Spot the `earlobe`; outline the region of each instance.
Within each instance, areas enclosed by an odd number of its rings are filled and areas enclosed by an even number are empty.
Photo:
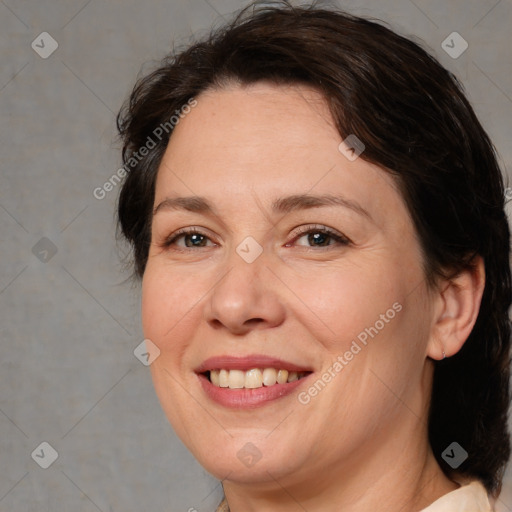
[[[462,347],[469,336],[477,319],[485,284],[485,268],[482,256],[477,256],[473,259],[471,267],[463,271],[454,277],[443,281],[440,285],[437,298],[438,304],[435,315],[433,328],[427,349],[427,354],[431,359],[439,360],[455,355]]]

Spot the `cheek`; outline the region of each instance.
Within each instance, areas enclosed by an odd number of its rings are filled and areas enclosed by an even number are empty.
[[[142,284],[142,321],[144,336],[152,340],[163,351],[169,348],[165,345],[172,341],[174,346],[175,340],[183,339],[181,335],[177,337],[176,333],[185,331],[191,323],[194,316],[199,309],[198,303],[205,294],[208,288],[204,281],[185,271],[181,272],[164,268],[160,265],[150,264],[145,271]],[[192,323],[197,326],[197,319]]]
[[[183,385],[180,381],[184,363],[184,357],[193,334],[198,325],[199,299],[204,296],[208,288],[203,281],[193,277],[190,272],[171,270],[164,264],[147,264],[142,283],[142,320],[144,336],[152,341],[160,349],[161,353],[150,366],[154,388],[168,419],[182,440],[189,446],[188,432],[189,421],[198,425],[204,423],[205,418],[201,416],[201,411],[191,407],[190,398],[184,391]]]
[[[358,266],[349,264],[317,268],[313,274],[310,269],[306,272],[298,274],[288,281],[294,284],[290,286],[295,296],[294,303],[301,303],[301,323],[309,325],[316,338],[329,346],[329,350],[343,353],[354,339],[361,333],[363,338],[365,330],[377,324],[378,330],[382,330],[382,322],[394,318],[396,313],[392,305],[401,301],[405,294],[406,285],[400,277],[400,271],[394,266],[385,266],[377,263]],[[395,277],[383,279],[383,275]],[[299,315],[299,308],[295,314]],[[382,314],[385,318],[381,319]]]

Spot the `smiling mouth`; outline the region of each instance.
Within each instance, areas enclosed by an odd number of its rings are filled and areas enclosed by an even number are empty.
[[[255,389],[273,386],[277,384],[282,384],[291,383],[301,379],[313,372],[307,371],[290,371],[282,369],[270,368],[253,368],[246,371],[235,369],[217,369],[204,372],[203,375],[215,386],[220,388],[235,389]]]

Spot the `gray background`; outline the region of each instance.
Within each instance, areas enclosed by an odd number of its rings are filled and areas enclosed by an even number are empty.
[[[192,32],[201,35],[244,3],[230,0],[66,0],[0,0],[0,148],[0,233],[1,237],[0,268],[0,511],[190,511],[212,511],[221,493],[218,483],[204,472],[173,434],[153,391],[149,371],[132,353],[143,338],[139,318],[139,289],[127,282],[115,241],[113,214],[117,188],[100,201],[93,194],[119,167],[119,150],[115,141],[114,116],[130,90],[142,64],[161,58],[174,43],[183,44]],[[512,67],[511,46],[512,0],[365,0],[338,2],[349,11],[386,20],[397,32],[423,39],[442,62],[462,79],[469,97],[499,151],[503,168],[511,171]],[[45,440],[58,452],[58,459],[47,469],[41,469],[30,454]],[[455,60],[440,45],[452,31],[458,31],[470,46]],[[51,41],[38,36],[45,30],[58,42],[57,50],[44,60],[31,46],[33,40],[47,52]],[[498,511],[512,511],[512,477],[509,471]]]

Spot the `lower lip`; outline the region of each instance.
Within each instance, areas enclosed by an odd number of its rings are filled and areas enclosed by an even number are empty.
[[[246,408],[255,408],[289,395],[308,378],[311,374],[290,383],[280,384],[276,384],[271,386],[252,389],[232,389],[219,387],[212,384],[206,376],[202,374],[198,374],[199,379],[203,389],[209,398],[219,404],[229,408],[243,409]]]

